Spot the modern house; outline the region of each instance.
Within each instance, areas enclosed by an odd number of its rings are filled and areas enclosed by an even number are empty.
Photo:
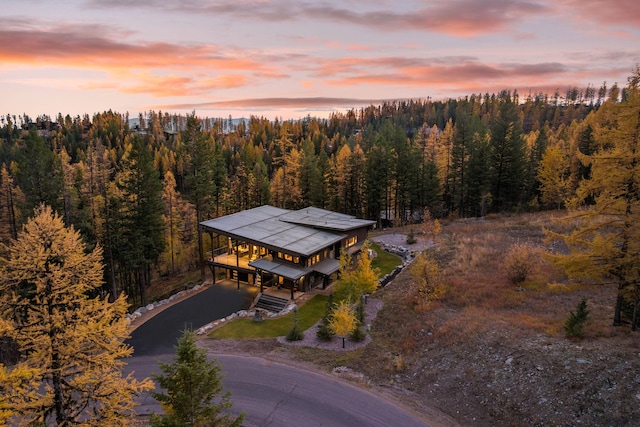
[[[330,280],[330,276],[338,271],[340,254],[343,249],[349,254],[355,254],[360,250],[374,221],[359,219],[353,216],[312,207],[293,211],[267,205],[201,222],[201,227],[210,237],[213,250],[208,259],[215,283],[218,274],[224,274],[225,278],[242,282],[260,287],[261,292],[267,287],[274,287],[290,290],[292,300],[296,291],[307,291],[317,286],[326,286]]]

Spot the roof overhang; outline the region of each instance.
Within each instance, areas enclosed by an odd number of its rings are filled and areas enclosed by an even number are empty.
[[[339,260],[331,258],[327,258],[314,265],[310,268],[314,271],[326,276],[328,276],[335,272],[339,270]]]
[[[298,280],[305,275],[313,271],[307,268],[268,260],[263,258],[260,258],[250,262],[247,264],[257,270],[264,271],[280,276],[293,280]]]

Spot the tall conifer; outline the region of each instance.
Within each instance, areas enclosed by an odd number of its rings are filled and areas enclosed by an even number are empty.
[[[28,425],[108,425],[115,426],[134,425],[134,395],[150,386],[147,381],[139,382],[130,375],[124,379],[120,372],[125,363],[121,359],[130,355],[133,350],[121,342],[127,337],[127,304],[123,295],[111,304],[98,292],[103,280],[102,250],[99,246],[87,254],[78,231],[65,228],[62,219],[48,207],[40,206],[9,249],[9,255],[0,272],[0,315],[8,324],[8,334],[19,346],[23,356],[16,368],[25,373],[21,381],[10,383],[2,394],[10,399],[11,416],[9,424]]]

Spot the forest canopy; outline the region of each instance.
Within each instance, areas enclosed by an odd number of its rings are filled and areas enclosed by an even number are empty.
[[[474,94],[460,99],[396,101],[331,115],[328,119],[270,120],[260,117],[217,119],[149,110],[135,118],[111,110],[91,116],[0,116],[0,241],[4,246],[13,240],[36,206],[44,203],[60,215],[66,225],[78,230],[88,247],[102,246],[105,267],[105,291],[113,298],[125,291],[133,305],[147,304],[145,290],[152,278],[193,269],[210,249],[200,233],[197,222],[266,204],[291,209],[314,206],[373,220],[381,227],[418,222],[425,210],[435,217],[483,216],[491,212],[561,208],[591,171],[579,158],[593,150],[602,115],[596,112],[625,101],[629,91],[604,84],[599,90],[570,88],[565,93],[521,95],[507,90],[497,94]]]

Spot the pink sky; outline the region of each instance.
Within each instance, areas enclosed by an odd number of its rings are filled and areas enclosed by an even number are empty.
[[[2,5],[0,20],[0,114],[92,115],[107,109],[134,116],[149,110],[177,113],[195,112],[198,116],[239,118],[251,115],[289,119],[307,116],[327,117],[330,112],[396,99],[447,98],[517,89],[522,97],[532,92],[563,93],[571,86],[623,85],[640,60],[640,2],[636,0],[407,0],[327,1],[266,0],[178,1],[160,0],[21,0]]]

